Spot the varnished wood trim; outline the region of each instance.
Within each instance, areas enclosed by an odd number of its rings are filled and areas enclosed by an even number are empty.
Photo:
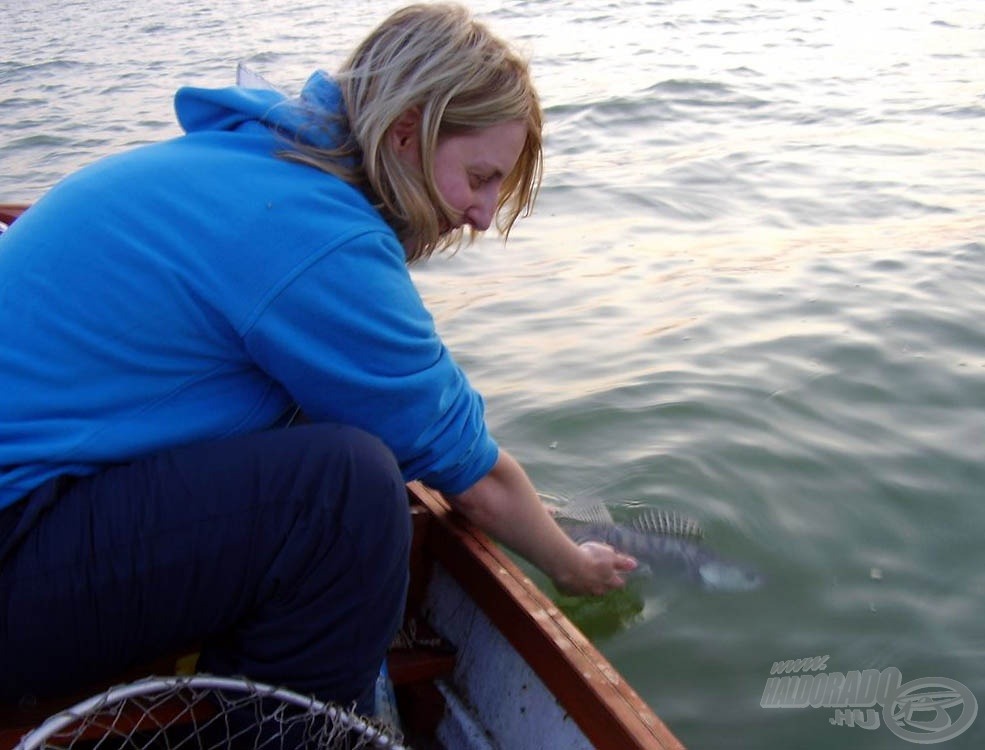
[[[458,581],[483,611],[530,665],[598,750],[628,750],[643,749],[683,750],[683,745],[592,644],[490,538],[452,510],[442,496],[417,483],[411,483],[408,490],[434,516],[429,531],[429,546],[433,555]]]
[[[23,204],[0,204],[0,221],[1,221],[9,225],[29,207]]]

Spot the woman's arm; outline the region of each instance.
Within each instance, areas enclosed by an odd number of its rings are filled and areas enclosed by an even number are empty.
[[[633,558],[616,552],[608,545],[593,542],[577,545],[567,537],[551,517],[519,463],[501,449],[499,457],[491,471],[465,492],[450,497],[454,507],[482,529],[535,565],[550,577],[561,590],[579,594],[601,594],[625,584],[623,573],[633,570],[637,565]]]

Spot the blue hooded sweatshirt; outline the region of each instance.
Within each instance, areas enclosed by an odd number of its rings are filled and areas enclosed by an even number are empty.
[[[408,272],[403,247],[361,191],[317,169],[277,157],[294,138],[329,146],[337,136],[328,123],[341,104],[338,88],[325,74],[314,74],[297,100],[260,88],[181,89],[176,96],[176,111],[186,135],[104,159],[61,181],[0,237],[0,508],[15,501],[52,476],[84,473],[170,447],[273,427],[296,403],[311,419],[356,425],[380,437],[396,455],[404,474],[452,494],[468,488],[491,469],[499,452],[485,425],[483,403],[440,340]]]

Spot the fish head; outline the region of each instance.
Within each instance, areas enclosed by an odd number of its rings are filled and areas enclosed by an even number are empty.
[[[718,559],[706,561],[699,566],[698,572],[702,585],[708,589],[722,591],[750,591],[758,588],[765,582],[762,574],[750,567],[740,564]]]

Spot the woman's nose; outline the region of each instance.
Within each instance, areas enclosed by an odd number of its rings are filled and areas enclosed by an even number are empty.
[[[479,195],[468,210],[465,216],[467,223],[477,230],[484,231],[490,227],[495,211],[495,197],[490,197],[483,195]]]

